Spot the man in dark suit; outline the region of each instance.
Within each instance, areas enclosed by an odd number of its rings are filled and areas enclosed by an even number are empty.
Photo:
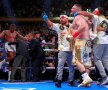
[[[39,31],[34,31],[33,34],[33,38],[30,42],[30,55],[32,59],[33,71],[32,69],[33,73],[32,71],[33,77],[33,82],[36,82],[40,80],[39,74],[40,75],[39,73],[41,65],[42,65],[42,61],[44,56],[43,57],[44,53],[43,49],[41,45],[40,35],[41,35]]]
[[[25,82],[26,80],[26,67],[25,69],[26,65],[26,61],[30,58],[29,55],[28,47],[26,43],[22,40],[18,40],[15,42],[9,44],[16,44],[16,55],[13,62],[12,67],[13,67],[12,70],[10,78],[10,82],[13,82],[14,80],[15,75],[16,71],[20,65],[21,67],[21,81]]]

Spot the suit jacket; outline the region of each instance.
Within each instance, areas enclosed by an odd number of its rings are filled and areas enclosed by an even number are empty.
[[[39,39],[33,38],[35,39],[32,39],[29,45],[30,49],[30,55],[33,59],[40,58],[44,55],[44,52],[40,42],[40,39]]]
[[[22,40],[16,40],[18,41],[9,43],[9,45],[14,44],[16,45],[16,55],[21,55],[29,59],[30,58],[29,53],[29,46]]]

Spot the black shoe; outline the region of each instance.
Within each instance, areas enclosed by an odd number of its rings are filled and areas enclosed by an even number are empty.
[[[57,82],[55,82],[55,86],[59,88],[61,88],[61,80],[57,80]]]
[[[57,78],[54,78],[53,82],[57,82]]]
[[[26,80],[21,80],[21,82],[26,82]]]
[[[32,80],[32,82],[40,82],[40,80]]]
[[[78,78],[77,81],[78,83],[82,83],[83,79],[82,81],[82,78]]]
[[[10,83],[14,83],[16,81],[12,79],[9,80]]]
[[[75,83],[75,81],[68,81],[69,86],[77,86]]]
[[[100,85],[106,85],[108,82],[108,77],[105,77],[101,79],[103,80],[100,82]]]
[[[100,85],[101,81],[102,83],[102,78],[98,78],[96,84],[99,85]]]

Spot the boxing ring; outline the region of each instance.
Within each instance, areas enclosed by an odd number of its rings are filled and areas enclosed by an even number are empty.
[[[4,81],[5,80],[0,80],[0,90],[60,90],[58,89],[63,90],[83,90],[81,89],[90,90],[99,90],[97,89],[102,90],[108,90],[108,85],[104,86],[101,86],[97,85],[94,81],[91,85],[91,87],[79,87],[75,86],[77,87],[69,86],[67,82],[65,80],[62,84],[62,87],[61,88],[57,88],[55,85],[55,84],[56,83],[51,80],[43,80],[39,82],[28,82],[30,81],[26,82],[22,82],[16,81],[18,82],[11,83],[6,80]],[[45,52],[52,52],[50,51],[59,52],[55,49],[44,49]],[[47,60],[54,59],[56,58],[54,57],[46,57]],[[48,67],[45,69],[55,69],[55,67]],[[68,67],[64,67],[64,69],[68,69]],[[94,67],[93,67],[90,69],[94,69]],[[76,83],[77,86],[79,83]]]
[[[81,89],[88,90],[99,90],[97,89],[102,90],[108,90],[108,86],[100,86],[93,83],[91,86],[92,87],[74,87],[70,86],[65,82],[62,83],[62,87],[60,88],[58,88],[56,87],[54,82],[52,81],[48,81],[34,82],[25,82],[21,83],[23,82],[10,83],[6,81],[0,81],[0,90],[60,90],[58,89],[63,90],[83,90]]]

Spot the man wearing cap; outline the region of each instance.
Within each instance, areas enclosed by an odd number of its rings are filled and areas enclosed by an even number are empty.
[[[47,24],[50,29],[55,30],[58,34],[58,51],[59,49],[58,58],[58,64],[56,77],[57,81],[56,80],[55,84],[57,87],[61,87],[62,77],[64,65],[66,61],[66,59],[69,67],[69,74],[68,81],[69,85],[73,86],[74,84],[74,67],[71,62],[72,58],[73,58],[72,54],[72,50],[73,48],[72,43],[71,41],[67,41],[66,37],[72,33],[71,23],[70,25],[69,20],[69,19],[67,15],[60,15],[60,24],[58,23],[54,23],[49,20],[47,15],[45,15],[44,14],[43,19]]]

